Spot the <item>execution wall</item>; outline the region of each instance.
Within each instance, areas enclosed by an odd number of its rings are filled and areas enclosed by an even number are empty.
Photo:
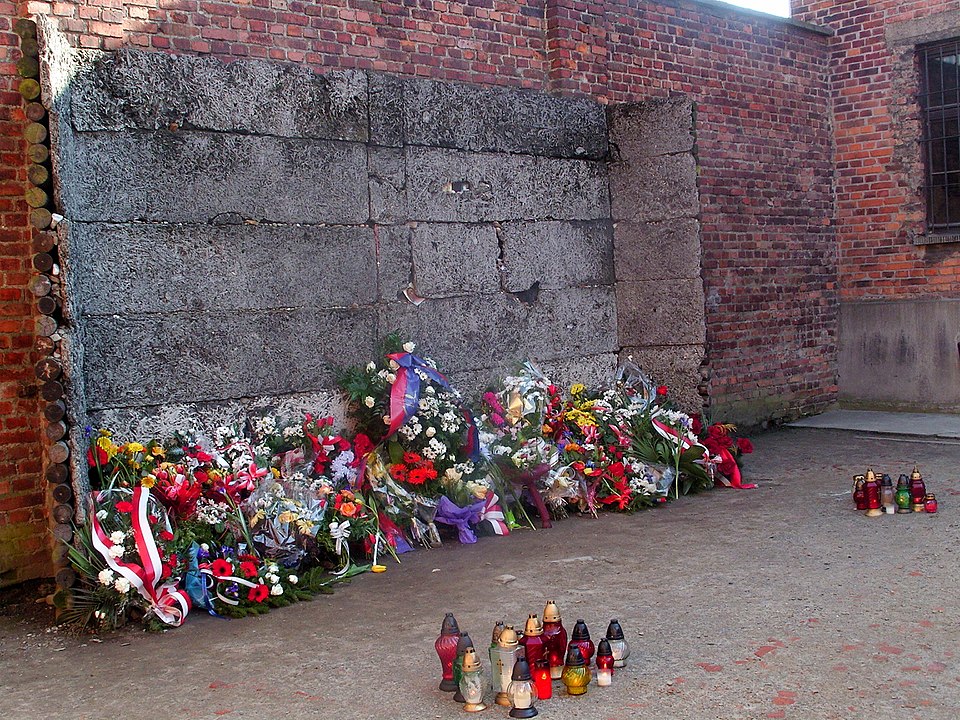
[[[174,422],[186,412],[239,412],[266,399],[313,407],[328,399],[331,361],[367,357],[378,334],[400,325],[422,339],[470,385],[506,358],[533,354],[561,377],[602,377],[624,353],[636,354],[659,379],[679,389],[688,407],[703,401],[716,418],[755,423],[817,411],[836,399],[836,269],[833,243],[827,35],[816,28],[702,1],[397,3],[360,0],[320,4],[265,0],[247,3],[149,2],[116,8],[98,3],[19,2],[11,15],[43,17],[65,44],[53,53],[48,87],[61,208],[67,221],[59,228],[67,280],[65,357],[70,367],[74,417],[141,430]],[[22,106],[12,74],[16,37],[0,24],[8,70],[2,131],[11,141],[3,160],[18,243],[10,246],[10,337],[30,337],[35,313],[22,284],[30,263],[25,209],[16,196],[25,186]],[[22,394],[32,410],[37,353],[24,348],[11,362],[19,380],[2,385],[5,399]],[[49,503],[39,466],[12,468],[24,486],[18,503],[42,518]],[[3,448],[22,448],[26,460],[43,451],[42,424],[31,419],[26,435],[0,437]]]

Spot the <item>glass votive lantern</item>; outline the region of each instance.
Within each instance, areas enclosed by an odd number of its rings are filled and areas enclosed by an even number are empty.
[[[464,710],[468,712],[476,712],[484,710],[486,706],[482,701],[484,686],[482,675],[482,668],[474,647],[468,647],[463,659],[459,686],[460,692],[464,699]]]
[[[926,513],[936,513],[938,509],[938,502],[934,494],[930,493],[925,496],[925,501],[924,505]]]
[[[530,718],[539,714],[534,705],[538,698],[536,687],[532,679],[530,669],[522,650],[514,666],[508,691],[511,707],[509,715],[515,718]]]
[[[611,685],[614,665],[615,661],[613,652],[609,641],[605,638],[598,643],[596,656],[597,678],[597,684],[602,687]]]
[[[453,679],[457,686],[453,701],[463,703],[465,701],[460,689],[460,683],[463,661],[467,649],[473,647],[473,642],[467,632],[462,632],[458,641],[457,652],[453,666]]]
[[[440,690],[446,692],[455,692],[458,688],[453,679],[453,665],[457,655],[457,650],[460,637],[460,631],[456,619],[452,613],[446,613],[439,636],[435,642],[435,648],[440,660],[442,669],[442,680],[439,686]]]
[[[614,667],[622,668],[626,665],[626,661],[630,653],[630,648],[628,643],[625,638],[622,628],[617,619],[612,619],[608,627],[605,639],[609,641],[609,645],[612,651],[614,662]]]
[[[520,651],[516,632],[511,625],[507,625],[498,638],[495,656],[496,658],[491,669],[494,689],[496,693],[495,702],[500,706],[510,707],[510,701],[508,692],[517,658]]]
[[[899,514],[911,513],[911,493],[907,477],[904,473],[899,476],[897,488],[895,494],[895,502],[897,506],[896,512]]]
[[[552,600],[547,602],[543,615],[543,638],[546,646],[550,669],[551,678],[555,680],[560,678],[564,663],[564,655],[567,645],[567,632],[563,625],[561,616],[557,604]]]
[[[590,637],[589,631],[583,619],[578,619],[573,629],[570,644],[578,646],[585,662],[589,665],[595,651],[595,647]]]
[[[571,641],[567,654],[561,680],[565,686],[569,695],[581,695],[586,693],[592,676],[590,668],[584,659],[579,647]]]

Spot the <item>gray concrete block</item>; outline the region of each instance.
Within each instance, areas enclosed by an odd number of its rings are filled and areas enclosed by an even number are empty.
[[[701,380],[699,371],[704,359],[704,349],[702,345],[676,345],[668,347],[624,347],[620,354],[621,359],[632,358],[656,385],[666,385],[669,390],[669,398],[677,404],[679,408],[688,413],[703,411],[703,400],[696,389]]]
[[[341,394],[336,389],[276,397],[264,397],[222,402],[205,402],[169,403],[156,406],[126,408],[106,408],[90,413],[86,421],[89,426],[110,428],[118,442],[170,437],[177,432],[190,431],[213,442],[218,427],[225,425],[243,425],[248,418],[255,418],[270,414],[287,419],[302,418],[307,411],[315,416],[334,416],[337,428],[345,425],[346,413]]]
[[[577,383],[582,383],[588,387],[596,387],[611,383],[613,379],[617,363],[617,354],[608,352],[596,355],[579,355],[549,360],[538,363],[538,367],[546,374],[549,380],[565,390],[569,390],[570,386]]]
[[[705,341],[704,296],[702,280],[698,279],[662,281],[618,282],[616,286],[617,308],[619,320],[619,341],[622,346],[661,346],[701,344]]]
[[[402,298],[401,293],[413,282],[413,262],[409,227],[403,225],[383,226],[374,226],[375,235],[377,242],[377,258],[379,299],[389,301],[396,301]]]
[[[503,288],[512,292],[525,291],[537,282],[542,289],[557,289],[570,287],[611,284],[613,280],[613,244],[611,222],[602,221],[570,222],[548,221],[503,223],[499,231],[502,244]]]
[[[235,213],[244,218],[291,223],[363,224],[368,218],[366,149],[362,144],[319,140],[301,140],[195,132],[119,133],[77,133],[74,160],[64,183],[62,199],[66,217],[82,221],[137,221],[204,222],[223,214]]]
[[[649,158],[641,158],[634,161],[611,163],[609,185],[613,220],[633,219],[650,222],[683,217],[692,218],[697,216],[700,210],[696,163],[691,153]]]
[[[630,162],[639,158],[693,151],[695,145],[694,102],[687,96],[613,105],[606,109],[613,157],[618,160]]]
[[[411,227],[411,239],[415,286],[418,296],[434,298],[482,293],[494,293],[500,290],[500,281],[498,268],[499,248],[496,229],[490,224],[436,223],[419,223]]]
[[[404,143],[404,96],[406,85],[405,81],[397,76],[378,73],[368,73],[369,110],[369,134],[371,144],[392,147],[401,147]]]
[[[920,300],[841,302],[839,316],[839,381],[841,402],[860,409],[960,412],[960,300],[952,299]],[[831,338],[823,337],[824,345],[829,345]]]
[[[556,96],[520,89],[458,84],[422,79],[406,80],[404,99],[404,123],[407,144],[485,152],[505,152],[569,158],[602,159],[607,153],[606,122],[603,106],[589,99]]]
[[[390,224],[405,222],[409,216],[406,197],[406,165],[403,151],[399,149],[369,146],[367,152],[370,216],[375,223]]]
[[[239,313],[221,312],[189,312],[164,315],[91,317],[84,322],[83,339],[85,350],[84,374],[88,407],[93,410],[113,407],[228,400],[260,396],[276,396],[334,387],[333,367],[363,362],[374,353],[375,317],[373,310],[321,310],[307,308]]]
[[[408,147],[406,151],[407,177],[407,194],[410,220],[458,222],[533,219],[588,220],[610,217],[605,164],[599,162],[458,151]]]
[[[612,290],[608,288],[579,288],[570,290],[541,292],[536,302],[528,305],[506,293],[428,300],[417,307],[407,304],[392,304],[381,311],[379,331],[381,335],[398,329],[415,341],[450,371],[508,368],[512,363],[528,358],[538,361],[555,360],[615,352],[617,348],[616,327],[616,309]]]
[[[113,130],[157,130],[174,125],[197,129],[294,137],[365,141],[367,137],[367,75],[356,71],[334,71],[321,76],[305,66],[242,59],[227,63],[212,57],[173,56],[163,53],[125,49],[102,55],[78,73],[72,87],[71,101],[73,126],[80,131]]]
[[[701,263],[701,249],[700,228],[698,220],[690,218],[682,218],[653,223],[625,220],[616,223],[614,230],[614,265],[618,281],[663,280],[700,277]]]
[[[78,304],[84,314],[130,314],[192,310],[225,310],[344,306],[373,303],[377,298],[377,262],[373,231],[370,227],[237,225],[229,226],[72,223],[69,235],[72,259],[67,270],[74,276]]]

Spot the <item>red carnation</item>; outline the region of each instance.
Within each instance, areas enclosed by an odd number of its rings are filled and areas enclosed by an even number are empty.
[[[128,501],[121,501],[116,503],[116,511],[123,513],[132,513],[134,508],[132,502]]]
[[[739,438],[737,441],[737,446],[741,453],[746,454],[752,453],[754,449],[752,443],[749,439],[745,438]]]
[[[255,578],[258,574],[258,569],[255,563],[250,561],[243,561],[240,565],[240,570],[244,577],[249,578]]]
[[[96,447],[97,453],[94,457],[93,448],[89,449],[87,455],[87,460],[90,467],[94,467],[98,465],[103,466],[107,464],[109,460],[109,454],[102,448],[98,446]]]
[[[269,597],[269,588],[264,584],[259,584],[249,590],[247,597],[249,601],[261,603]]]
[[[623,462],[614,462],[608,467],[608,471],[611,477],[620,478],[624,476],[625,472],[625,468]]]
[[[170,541],[174,539],[174,534],[167,530],[162,530],[158,535],[161,541]]]
[[[214,561],[211,566],[210,569],[212,573],[215,577],[222,577],[231,576],[233,572],[233,565],[228,561],[222,558]]]
[[[668,387],[665,385],[661,385],[656,388],[656,394],[659,396],[666,396],[668,393]]]

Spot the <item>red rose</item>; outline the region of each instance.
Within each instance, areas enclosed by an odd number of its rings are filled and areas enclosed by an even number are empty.
[[[702,419],[700,413],[696,413],[691,416],[692,425],[691,423],[691,429],[694,434],[698,436],[702,433],[703,429]]]
[[[258,569],[255,563],[249,561],[245,561],[240,563],[240,570],[244,577],[249,578],[255,578],[258,574]]]
[[[611,477],[620,478],[624,476],[625,472],[625,468],[623,462],[616,462],[611,464],[608,468]]]
[[[656,392],[657,396],[666,396],[668,393],[668,387],[664,385],[662,385],[657,387]]]
[[[355,468],[359,466],[363,459],[374,447],[373,443],[366,434],[360,433],[354,439],[354,446],[355,458],[350,464],[350,466]]]
[[[116,503],[116,511],[123,513],[132,513],[134,508],[132,502],[128,501],[121,501]]]
[[[745,438],[739,438],[737,441],[737,446],[741,453],[746,454],[752,453],[754,449],[752,443],[749,439]]]
[[[233,565],[228,561],[222,558],[214,561],[211,566],[210,569],[213,575],[218,578],[230,576],[233,574]]]
[[[162,541],[170,541],[174,539],[174,534],[167,530],[162,530],[158,536]]]
[[[263,584],[259,584],[249,590],[247,597],[249,601],[261,603],[269,597],[269,588]]]
[[[163,563],[162,566],[161,579],[169,578],[172,574],[172,569],[169,564]]]

